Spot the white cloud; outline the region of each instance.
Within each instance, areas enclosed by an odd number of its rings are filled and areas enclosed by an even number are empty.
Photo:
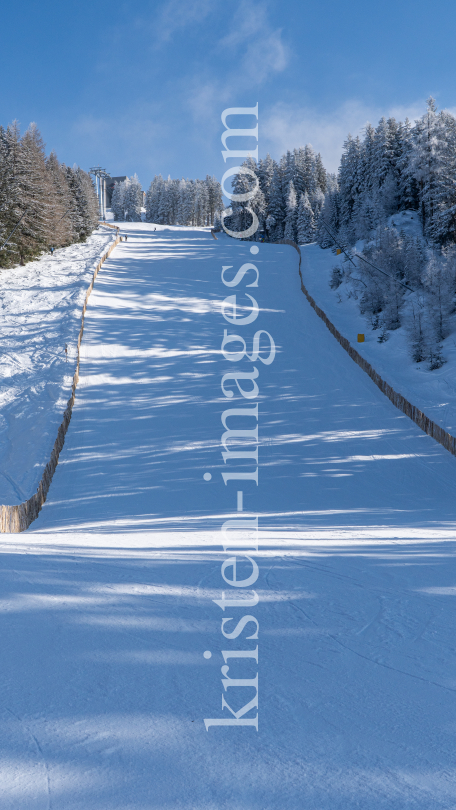
[[[229,97],[229,93],[226,88],[221,87],[219,83],[215,81],[208,81],[197,83],[190,81],[187,86],[186,103],[195,119],[207,126],[208,122],[212,122],[216,128],[219,127],[220,117],[219,109],[222,112],[223,106]]]
[[[163,42],[169,41],[175,32],[189,25],[202,22],[214,8],[213,0],[168,0],[163,6],[160,14],[154,26],[156,30],[156,38]]]
[[[232,91],[239,87],[254,91],[263,85],[276,74],[285,70],[288,65],[291,53],[288,47],[282,40],[282,30],[273,28],[270,23],[265,5],[243,0],[227,22],[228,31],[222,38],[215,42],[210,55],[211,59],[218,58],[220,54],[229,57],[230,68],[223,74],[223,78],[207,78],[207,73],[200,72],[187,76],[185,84],[185,104],[190,110],[194,119],[201,124],[207,138],[213,139],[215,133],[220,126],[220,115],[224,106],[236,106],[236,98]]]
[[[264,4],[242,1],[232,19],[229,33],[218,42],[218,49],[229,51],[233,54],[236,66],[235,72],[242,76],[243,83],[258,86],[264,83],[272,74],[282,72],[288,65],[291,51],[282,39],[282,29],[271,27]]]
[[[260,153],[264,154],[268,151],[277,158],[287,151],[311,143],[315,150],[321,153],[325,167],[330,171],[337,171],[344,142],[349,132],[354,136],[360,134],[368,121],[375,126],[382,116],[395,118],[403,121],[407,116],[412,122],[425,112],[425,104],[420,102],[386,108],[370,106],[356,100],[348,100],[332,111],[323,113],[309,107],[298,108],[289,104],[279,103],[264,112],[260,109],[260,136],[259,141]]]

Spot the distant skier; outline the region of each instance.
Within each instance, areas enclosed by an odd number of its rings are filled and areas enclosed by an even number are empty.
[[[52,245],[50,248],[51,257],[52,255],[53,257],[53,254],[55,249]]]
[[[127,236],[126,234],[124,238],[125,240],[126,242],[127,240]]]

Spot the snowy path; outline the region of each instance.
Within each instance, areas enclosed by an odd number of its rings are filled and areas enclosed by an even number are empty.
[[[120,245],[100,272],[87,312],[80,385],[70,428],[47,502],[39,518],[25,535],[2,537],[0,712],[2,731],[0,810],[395,810],[449,810],[456,805],[454,753],[456,711],[455,599],[456,595],[455,532],[456,461],[394,408],[337,344],[300,293],[295,251],[286,246],[263,245],[253,259],[248,246],[186,229],[156,231],[131,224],[128,243]],[[219,302],[232,292],[220,283],[221,266],[255,261],[260,271],[259,288],[247,289],[261,304],[259,319],[241,334],[268,329],[280,350],[271,366],[259,365],[259,484],[244,482],[244,509],[260,516],[259,605],[248,609],[260,622],[259,642],[245,640],[248,627],[235,643],[221,637],[220,619],[241,614],[239,607],[223,612],[214,602],[227,587],[221,576],[221,523],[236,514],[237,481],[224,486],[220,441],[222,410],[252,403],[223,397],[219,381],[230,365],[219,352],[225,323]],[[251,649],[259,643],[259,728],[204,728],[203,719],[231,716],[221,709],[221,650]],[[230,677],[255,677],[256,663],[246,659],[230,663]],[[238,700],[230,688],[224,697],[238,710],[254,695],[251,686]]]

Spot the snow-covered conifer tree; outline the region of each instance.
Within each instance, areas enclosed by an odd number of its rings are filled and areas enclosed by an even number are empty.
[[[355,202],[360,191],[360,185],[359,164],[361,157],[361,151],[360,142],[358,137],[354,139],[349,135],[345,143],[339,173],[339,203],[340,229],[342,229],[344,234],[344,242],[348,245],[353,244],[356,238],[353,215],[354,209],[356,212]]]
[[[141,221],[141,211],[143,200],[143,194],[140,182],[136,174],[130,178],[129,184],[125,189],[124,203],[125,209],[125,220],[133,222],[137,222]]]
[[[418,183],[420,210],[425,235],[434,238],[434,217],[438,210],[439,184],[444,152],[444,134],[442,126],[442,120],[437,114],[436,104],[434,98],[429,97],[427,111],[416,123],[413,131],[412,146],[410,161],[414,176]]]
[[[269,191],[274,173],[278,168],[277,164],[271,157],[269,152],[264,159],[259,160],[257,172],[260,184],[260,187],[262,191],[267,205],[269,200]]]
[[[284,237],[294,241],[296,240],[297,210],[297,197],[293,181],[290,181],[287,197],[286,208],[285,230]]]
[[[282,194],[284,201],[287,198],[290,182],[292,182],[295,173],[294,156],[292,152],[289,149],[282,157],[280,161],[280,170],[282,185]]]
[[[223,204],[221,186],[218,180],[213,176],[206,175],[206,183],[208,194],[208,224],[213,225],[215,222],[215,217],[220,217],[220,213],[223,208]]]
[[[73,168],[67,167],[66,172],[66,176],[70,193],[72,196],[72,204],[70,213],[73,229],[79,241],[85,241],[87,237],[93,230],[96,226],[98,219],[96,196],[90,177],[75,164]]]
[[[249,230],[253,223],[252,211],[258,217],[258,224],[257,233],[261,230],[264,224],[266,212],[266,205],[264,196],[259,183],[256,181],[258,168],[253,158],[249,158],[241,165],[253,172],[253,176],[242,171],[234,177],[232,182],[233,194],[244,194],[250,192],[256,187],[255,195],[247,202],[241,202],[234,200],[231,207],[232,211],[232,215],[225,220],[227,227],[232,231],[239,233],[243,233]],[[255,235],[251,237],[255,239]]]
[[[337,237],[338,232],[340,225],[340,213],[339,209],[340,201],[340,196],[337,182],[334,177],[328,175],[328,190],[325,196],[325,201],[317,225],[316,239],[321,248],[334,247],[334,237]]]
[[[283,238],[283,223],[285,216],[285,209],[282,191],[282,181],[280,169],[276,168],[271,183],[269,193],[269,202],[267,212],[267,216],[266,226],[268,230],[270,241],[277,241]],[[269,220],[269,229],[267,223]]]
[[[323,209],[325,201],[325,195],[318,185],[316,190],[313,194],[311,199],[309,199],[314,216],[315,223],[317,223]]]
[[[51,196],[50,229],[51,233],[50,240],[55,248],[71,244],[75,240],[75,235],[73,231],[71,215],[72,201],[66,178],[65,170],[59,162],[56,153],[52,151],[46,161],[46,168],[51,189],[50,198]]]
[[[0,126],[0,238],[2,242],[9,237],[8,242],[0,253],[0,266],[6,267],[32,259],[38,256],[50,246],[59,247],[89,235],[98,222],[96,196],[90,177],[76,166],[72,171],[60,163],[53,151],[46,159],[45,147],[37,126],[32,123],[22,138],[16,121],[5,129]]]
[[[318,185],[317,181],[316,162],[316,158],[312,145],[308,144],[304,147],[303,156],[303,184],[304,191],[307,191],[310,200],[316,192]]]
[[[327,189],[327,173],[324,167],[321,155],[322,154],[318,153],[315,159],[315,177],[317,186],[324,195]]]
[[[438,260],[434,254],[428,263],[423,275],[423,280],[429,321],[436,339],[439,344],[447,337],[450,331],[450,318],[454,308],[454,279],[448,270],[448,266],[442,259]]]
[[[160,200],[164,187],[164,181],[161,174],[154,177],[154,179],[151,183],[146,196],[146,222],[159,222],[159,216]]]
[[[429,353],[429,338],[424,309],[423,297],[420,296],[411,301],[410,313],[407,324],[407,328],[412,358],[417,363],[421,362],[427,358]]]
[[[36,125],[31,125],[21,140],[18,125],[15,123],[7,129],[6,135],[14,167],[13,196],[15,200],[13,217],[17,222],[24,215],[21,222],[9,244],[10,251],[16,249],[16,255],[22,263],[35,257],[49,244],[51,212],[51,191],[46,171],[44,145]]]
[[[311,205],[310,204],[308,193],[306,192],[300,196],[297,218],[297,240],[299,244],[307,244],[315,241],[316,235],[316,231],[315,222]]]
[[[125,182],[116,182],[114,188],[112,195],[111,202],[111,210],[113,214],[115,221],[119,222],[123,222],[125,218],[125,206],[124,202],[125,194]]]

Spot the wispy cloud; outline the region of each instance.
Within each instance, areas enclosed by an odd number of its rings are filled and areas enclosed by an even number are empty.
[[[224,105],[237,102],[236,93],[240,88],[244,94],[246,88],[253,92],[259,89],[269,80],[286,69],[291,57],[291,49],[283,40],[282,29],[274,28],[270,21],[266,4],[242,0],[227,22],[227,29],[225,34],[215,42],[211,51],[208,55],[210,63],[221,58],[230,66],[220,74],[224,77],[207,78],[207,70],[186,77],[186,105],[190,110],[194,118],[203,124],[207,135],[213,138],[214,134],[213,129],[220,126],[220,114]]]
[[[168,42],[176,32],[186,27],[202,22],[214,9],[214,0],[168,0],[163,6],[161,12],[156,20],[155,30],[157,39],[163,42]]]
[[[253,2],[242,0],[231,20],[229,32],[218,42],[218,49],[230,52],[237,63],[237,68],[245,79],[257,86],[265,82],[272,74],[282,72],[287,67],[290,57],[290,49],[283,41],[281,28],[272,28],[265,5]]]

